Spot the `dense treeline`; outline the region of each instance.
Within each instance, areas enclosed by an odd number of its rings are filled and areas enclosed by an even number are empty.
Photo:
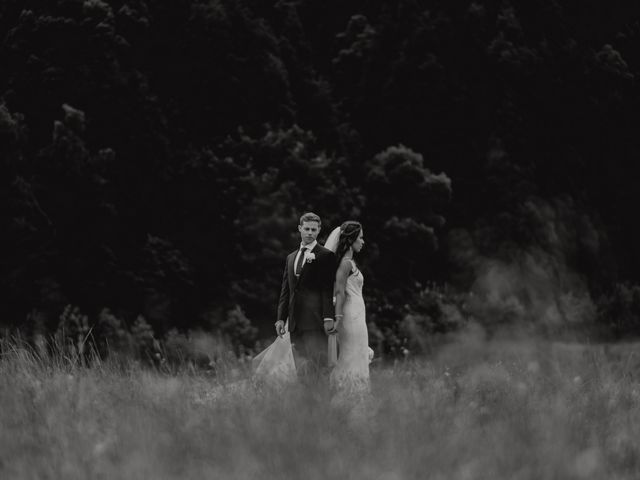
[[[640,7],[628,1],[404,1],[298,0],[270,2],[247,0],[195,1],[5,0],[0,7],[0,119],[2,239],[0,284],[3,325],[54,330],[66,305],[75,305],[91,319],[109,318],[131,325],[145,321],[158,336],[172,329],[217,328],[250,339],[256,334],[247,321],[267,331],[272,325],[284,255],[296,246],[296,218],[307,209],[322,215],[325,235],[344,218],[363,221],[368,245],[363,257],[372,336],[391,350],[405,347],[414,333],[443,331],[473,317],[491,325],[517,320],[554,329],[591,321],[618,335],[640,332],[640,233],[635,214],[639,199],[640,123]]]

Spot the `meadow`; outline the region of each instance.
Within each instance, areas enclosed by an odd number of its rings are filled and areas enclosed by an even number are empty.
[[[0,479],[371,479],[390,480],[413,479],[640,479],[640,345],[588,345],[529,340],[488,340],[470,333],[436,349],[430,357],[372,363],[372,396],[352,404],[332,405],[331,394],[322,380],[273,388],[251,382],[248,364],[228,362],[213,374],[187,368],[169,374],[131,362],[93,361],[88,366],[61,355],[42,355],[18,342],[3,342],[0,363]]]

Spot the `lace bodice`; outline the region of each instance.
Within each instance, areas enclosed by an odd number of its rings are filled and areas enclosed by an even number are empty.
[[[355,264],[352,260],[350,260],[352,267],[352,273],[348,276],[346,284],[346,292],[348,297],[357,297],[362,298],[362,293],[364,278],[362,274]]]

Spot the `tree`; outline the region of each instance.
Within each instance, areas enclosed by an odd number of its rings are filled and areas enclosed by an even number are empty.
[[[408,288],[416,282],[424,282],[429,276],[429,261],[431,256],[438,248],[436,230],[444,225],[445,219],[441,213],[451,198],[452,190],[451,180],[444,173],[436,174],[427,169],[423,156],[401,145],[388,148],[375,156],[363,167],[368,172],[364,180],[363,193],[366,199],[366,205],[363,211],[363,219],[367,235],[376,247],[374,264],[370,267],[376,272],[376,277],[383,280],[386,288],[393,287]]]

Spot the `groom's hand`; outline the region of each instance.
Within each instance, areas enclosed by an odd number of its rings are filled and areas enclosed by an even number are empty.
[[[324,321],[324,330],[327,335],[334,333],[336,332],[335,324],[334,320],[331,318],[325,318]]]
[[[281,337],[285,334],[285,322],[281,320],[279,320],[275,323],[275,327],[277,335]]]

